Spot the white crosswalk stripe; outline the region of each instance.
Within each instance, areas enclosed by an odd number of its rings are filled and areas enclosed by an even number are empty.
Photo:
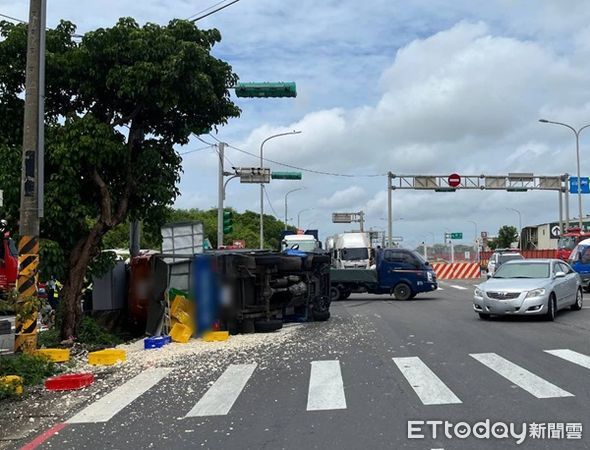
[[[572,397],[573,395],[527,370],[513,363],[494,353],[482,353],[478,354],[471,354],[469,355],[514,384],[538,398]]]
[[[467,290],[468,288],[463,286],[457,285],[451,285],[449,286],[455,289],[462,290]]]
[[[67,421],[69,423],[93,423],[106,422],[169,374],[172,369],[168,368],[153,368],[145,371],[136,376],[89,406]]]
[[[311,362],[311,371],[309,385],[307,408],[308,411],[346,409],[346,402],[340,366],[340,362],[335,359],[330,361],[315,361]]]
[[[550,354],[583,367],[590,369],[590,356],[585,355],[571,350],[565,349],[558,349],[554,350],[545,350],[546,353]]]
[[[230,365],[225,371],[189,412],[185,417],[194,417],[209,416],[226,415],[230,410],[252,375],[257,366],[256,362],[251,364]]]
[[[424,405],[458,404],[462,402],[420,358],[416,357],[400,357],[392,359],[407,380]]]
[[[141,373],[87,407],[67,421],[71,424],[107,422],[164,379],[174,369],[168,368],[151,368]],[[223,416],[229,413],[256,371],[257,363],[249,364],[231,364],[226,369],[197,402],[185,417]],[[315,411],[343,410],[348,408],[345,392],[345,382],[355,382],[343,377],[340,360],[311,361],[311,368],[308,381],[307,404],[306,411]],[[398,369],[423,405],[443,405],[464,403],[419,356],[391,358]],[[508,381],[539,399],[574,397],[571,393],[495,353],[472,353],[471,357]],[[590,370],[590,356],[568,349],[543,350],[554,357]],[[490,371],[490,377],[494,376]]]

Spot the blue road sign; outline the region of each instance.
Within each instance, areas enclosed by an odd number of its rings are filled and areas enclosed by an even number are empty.
[[[588,177],[580,177],[581,182],[580,187],[580,189],[581,193],[585,194],[589,194],[590,192],[590,178]],[[576,177],[571,177],[569,178],[570,184],[570,193],[575,194],[578,192],[578,178]]]

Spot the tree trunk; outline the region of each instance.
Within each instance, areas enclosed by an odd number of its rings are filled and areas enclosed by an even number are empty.
[[[68,277],[62,290],[62,303],[63,315],[61,325],[61,338],[65,340],[77,336],[78,326],[82,315],[81,300],[81,292],[88,266],[97,249],[102,238],[109,228],[99,221],[92,229],[88,235],[77,243],[70,255]]]

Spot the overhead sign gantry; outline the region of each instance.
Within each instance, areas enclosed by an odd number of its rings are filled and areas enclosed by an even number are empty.
[[[531,173],[510,173],[506,175],[460,175],[456,173],[448,175],[398,175],[388,172],[387,188],[388,192],[388,244],[391,245],[393,232],[392,192],[397,189],[408,190],[432,190],[436,192],[454,192],[458,190],[502,190],[510,192],[525,192],[532,190],[557,191],[559,195],[559,217],[560,229],[564,230],[563,211],[563,195],[567,191],[566,186],[569,178],[568,174],[553,176],[542,176]],[[569,201],[565,201],[566,216],[565,225],[569,228]]]

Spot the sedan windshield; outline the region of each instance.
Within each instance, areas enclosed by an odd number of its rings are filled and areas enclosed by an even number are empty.
[[[505,263],[505,262],[513,260],[521,260],[523,259],[522,255],[516,253],[514,254],[510,254],[500,255],[498,258],[498,262],[501,264]]]
[[[520,263],[505,264],[501,266],[493,277],[494,278],[548,278],[550,273],[550,263],[534,263],[524,262]]]

